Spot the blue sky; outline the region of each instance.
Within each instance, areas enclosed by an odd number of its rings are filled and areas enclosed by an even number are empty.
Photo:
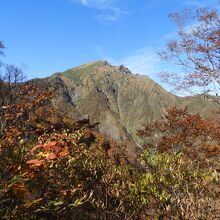
[[[106,60],[115,65],[123,64],[127,66],[136,73],[145,74],[156,80],[156,73],[165,68],[173,68],[162,63],[156,54],[156,51],[164,46],[167,40],[175,36],[176,26],[168,19],[168,14],[189,7],[205,6],[216,7],[218,0],[108,0],[0,0],[1,9],[0,18],[0,39],[4,42],[6,47],[5,52],[4,62],[16,64],[23,69],[28,78],[43,77],[48,76],[55,72],[62,71],[95,60]]]

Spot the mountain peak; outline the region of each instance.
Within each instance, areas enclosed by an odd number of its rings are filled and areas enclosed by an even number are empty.
[[[96,67],[103,66],[110,66],[111,67],[110,63],[108,61],[104,60],[99,60],[95,61],[89,62],[88,63],[81,65],[78,67],[75,68],[83,67],[87,67],[92,66]]]
[[[200,112],[201,115],[212,116],[211,113],[213,109],[217,109],[218,106],[199,97],[192,97],[180,98],[168,92],[152,80],[146,76],[141,76],[133,74],[128,68],[123,65],[115,66],[104,60],[91,62],[58,74],[57,77],[63,79],[55,82],[55,90],[60,92],[56,100],[57,106],[64,112],[70,114],[71,105],[72,106],[77,109],[77,112],[82,115],[88,115],[92,123],[100,122],[99,127],[100,131],[116,140],[134,140],[137,144],[140,141],[136,131],[142,124],[161,118],[166,108],[177,105],[181,107],[188,105],[190,110],[195,113]],[[60,89],[58,90],[58,84]]]
[[[107,74],[115,74],[113,75],[122,74],[127,74],[132,75],[132,72],[126,67],[124,65],[116,66],[111,65],[108,61],[104,60],[99,60],[97,61],[89,62],[89,63],[81,65],[77,67],[67,70],[66,71],[62,73],[62,75],[67,77],[68,78],[73,79],[76,81],[82,80],[85,77],[93,75],[93,76],[100,77]]]

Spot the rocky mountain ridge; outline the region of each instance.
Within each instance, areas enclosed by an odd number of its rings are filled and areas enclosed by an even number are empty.
[[[99,123],[99,128],[100,132],[105,134],[110,137],[119,142],[129,141],[133,141],[137,144],[142,143],[136,134],[136,130],[144,124],[160,118],[168,107],[175,106],[181,107],[188,106],[190,112],[197,113],[197,112],[206,117],[213,116],[212,110],[219,109],[219,105],[209,100],[205,100],[202,96],[186,97],[179,97],[167,91],[148,77],[146,76],[133,74],[129,69],[123,66],[112,66],[106,61],[97,61],[99,62],[88,63],[61,73],[57,73],[48,78],[41,80],[47,80],[56,91],[56,95],[53,100],[53,104],[65,114],[72,118],[89,117],[92,123]]]

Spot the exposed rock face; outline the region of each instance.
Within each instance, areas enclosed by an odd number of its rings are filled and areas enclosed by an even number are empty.
[[[137,144],[140,141],[136,134],[136,129],[141,127],[144,124],[153,120],[158,119],[162,116],[166,108],[176,105],[180,107],[188,105],[190,111],[199,113],[205,116],[212,116],[212,109],[218,109],[218,105],[210,101],[204,100],[201,96],[181,98],[174,95],[166,91],[159,85],[146,76],[136,75],[132,74],[130,70],[123,66],[116,67],[111,65],[105,61],[101,61],[83,65],[66,71],[62,73],[55,74],[47,79],[55,89],[57,94],[53,101],[54,105],[70,117],[77,118],[84,115],[88,115],[92,123],[99,123],[99,127],[100,131],[118,141],[135,141]]]

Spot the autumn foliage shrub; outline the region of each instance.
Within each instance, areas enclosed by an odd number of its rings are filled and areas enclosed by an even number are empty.
[[[153,153],[147,150],[143,151],[136,165],[132,165],[124,161],[116,162],[109,157],[102,143],[99,142],[100,138],[95,138],[88,144],[83,143],[82,141],[87,133],[85,128],[77,130],[69,130],[55,131],[50,133],[41,135],[33,146],[26,154],[24,158],[25,162],[14,172],[10,179],[1,184],[0,200],[1,198],[1,217],[7,219],[52,219],[56,218],[63,219],[138,219],[143,219],[155,217],[166,218],[176,217],[180,219],[192,219],[207,218],[215,214],[215,209],[212,203],[214,196],[211,192],[210,184],[215,176],[208,172],[200,170],[192,160],[185,158],[182,154]],[[96,131],[92,134],[97,135]]]
[[[178,109],[174,107],[167,110],[162,119],[153,122],[145,125],[143,128],[138,130],[138,135],[144,139],[147,147],[152,148],[160,152],[166,152],[170,151],[177,152],[182,152],[186,155],[192,159],[196,159],[202,162],[212,163],[216,169],[218,164],[220,155],[220,124],[217,120],[211,119],[206,119],[202,118],[199,114],[190,114],[186,108],[182,109]]]
[[[50,108],[44,109],[48,119],[41,121],[37,110],[42,108],[42,104],[48,104],[49,100],[53,95],[52,91],[44,89],[42,94],[31,90],[26,90],[25,94],[32,92],[34,96],[21,97],[19,101],[7,107],[7,123],[0,138],[0,155],[1,159],[0,174],[0,219],[150,219],[154,218],[163,219],[215,219],[218,209],[214,206],[217,200],[216,185],[219,184],[218,175],[205,167],[201,167],[197,160],[187,157],[187,154],[176,151],[171,152],[157,151],[153,148],[143,149],[135,163],[130,164],[124,147],[101,135],[96,128],[87,122],[69,123],[67,118],[55,118],[56,109]],[[173,125],[167,126],[168,134],[174,134],[173,141],[177,137],[176,134],[184,134],[184,123],[180,121],[192,116],[182,110],[180,116],[178,111],[174,109],[170,117]],[[191,121],[200,118],[199,123],[188,123],[189,127],[195,129],[180,141],[189,139],[194,144],[190,137],[200,138],[195,131],[198,126],[202,126],[203,119],[196,115]],[[207,128],[218,128],[212,124]],[[203,135],[208,134],[208,130],[204,130]],[[164,142],[164,146],[168,147],[169,145]]]
[[[121,203],[117,197],[118,193],[117,184],[127,179],[122,177],[126,174],[127,165],[117,166],[113,161],[109,159],[104,148],[95,142],[88,147],[85,143],[81,143],[81,139],[84,135],[84,130],[78,130],[76,131],[64,131],[60,133],[55,132],[49,135],[42,135],[39,139],[37,145],[33,147],[26,156],[26,165],[23,166],[18,174],[14,176],[10,183],[4,187],[4,197],[11,197],[6,204],[10,205],[13,211],[7,212],[5,209],[5,213],[13,218],[19,217],[26,218],[43,216],[45,218],[49,216],[52,218],[56,216],[62,218],[69,216],[71,213],[71,218],[76,219],[74,218],[83,213],[85,216],[91,212],[101,215],[105,214],[112,215],[114,219],[118,216],[114,208]],[[4,207],[8,210],[8,205]],[[80,213],[80,208],[84,209]]]

